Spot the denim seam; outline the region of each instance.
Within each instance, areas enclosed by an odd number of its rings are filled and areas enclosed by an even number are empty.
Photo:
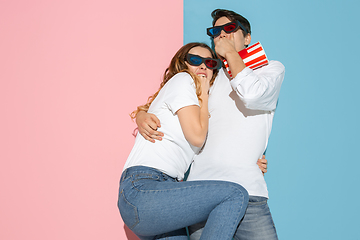
[[[170,189],[162,190],[143,190],[136,188],[133,184],[134,189],[140,192],[164,192],[178,190],[186,189],[191,188],[202,186],[204,185],[199,184],[201,185],[196,185],[185,187],[174,188]],[[211,186],[222,186],[222,184],[211,184]],[[229,187],[237,189],[239,189],[239,188],[231,186],[229,186]],[[132,182],[132,183],[136,182],[139,180],[135,180],[133,181]]]
[[[132,229],[139,223],[139,219],[137,210],[136,206],[135,206],[129,202],[126,198],[124,193],[122,189],[121,194],[123,197],[126,203],[130,205],[132,207],[133,207],[135,213],[136,223],[135,222],[132,226],[128,226],[130,230],[131,229]]]
[[[239,214],[242,210],[243,211],[245,201],[245,197],[243,192],[241,190],[242,203],[238,212]],[[234,233],[232,234],[234,235],[238,227],[237,225],[236,225],[233,230]],[[233,223],[240,222],[241,220],[241,219],[237,219],[236,222]],[[233,236],[230,236],[228,237],[232,239]]]

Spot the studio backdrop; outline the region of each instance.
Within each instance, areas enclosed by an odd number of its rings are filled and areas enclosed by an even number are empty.
[[[0,0],[0,214],[0,239],[9,240],[61,240],[138,239],[124,226],[117,208],[118,185],[123,166],[134,142],[133,131],[137,127],[128,115],[158,89],[164,72],[175,52],[185,43],[196,41],[212,44],[206,34],[206,28],[211,26],[211,12],[218,7],[233,10],[248,18],[252,27],[252,43],[261,42],[269,59],[281,61],[287,67],[267,151],[268,172],[265,176],[269,190],[269,203],[280,239],[360,239],[357,229],[360,209],[351,203],[359,197],[359,162],[357,158],[360,131],[358,121],[359,57],[358,2],[349,0],[284,1],[205,0],[156,0],[150,1],[102,0],[48,0]]]

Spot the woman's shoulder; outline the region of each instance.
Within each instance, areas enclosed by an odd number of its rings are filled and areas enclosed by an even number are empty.
[[[194,81],[190,74],[189,74],[185,72],[181,72],[176,74],[168,81],[167,85],[177,87],[191,85],[193,85]]]
[[[185,72],[180,72],[176,74],[169,80],[171,80],[176,79],[177,81],[182,80],[194,81],[193,80],[193,79],[189,73]]]

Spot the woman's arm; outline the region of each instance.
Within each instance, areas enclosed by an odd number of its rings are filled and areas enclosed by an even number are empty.
[[[202,90],[200,106],[193,105],[184,107],[178,110],[177,113],[183,132],[187,141],[194,146],[198,147],[202,146],[205,140],[208,129],[209,112],[208,111],[208,98],[209,82],[202,82]]]

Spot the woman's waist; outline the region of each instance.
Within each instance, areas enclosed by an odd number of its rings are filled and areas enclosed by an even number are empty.
[[[133,166],[124,170],[121,177],[121,182],[129,178],[137,179],[141,179],[143,178],[164,181],[170,180],[177,181],[177,179],[173,177],[170,176],[163,171],[158,169],[146,166]]]
[[[184,151],[181,147],[177,146],[173,146],[174,144],[161,143],[161,142],[152,143],[148,142],[150,143],[145,143],[145,146],[134,150],[129,156],[125,164],[124,169],[135,166],[144,166],[160,170],[170,176],[175,178],[182,179],[184,174],[187,170],[194,156],[194,152]]]

